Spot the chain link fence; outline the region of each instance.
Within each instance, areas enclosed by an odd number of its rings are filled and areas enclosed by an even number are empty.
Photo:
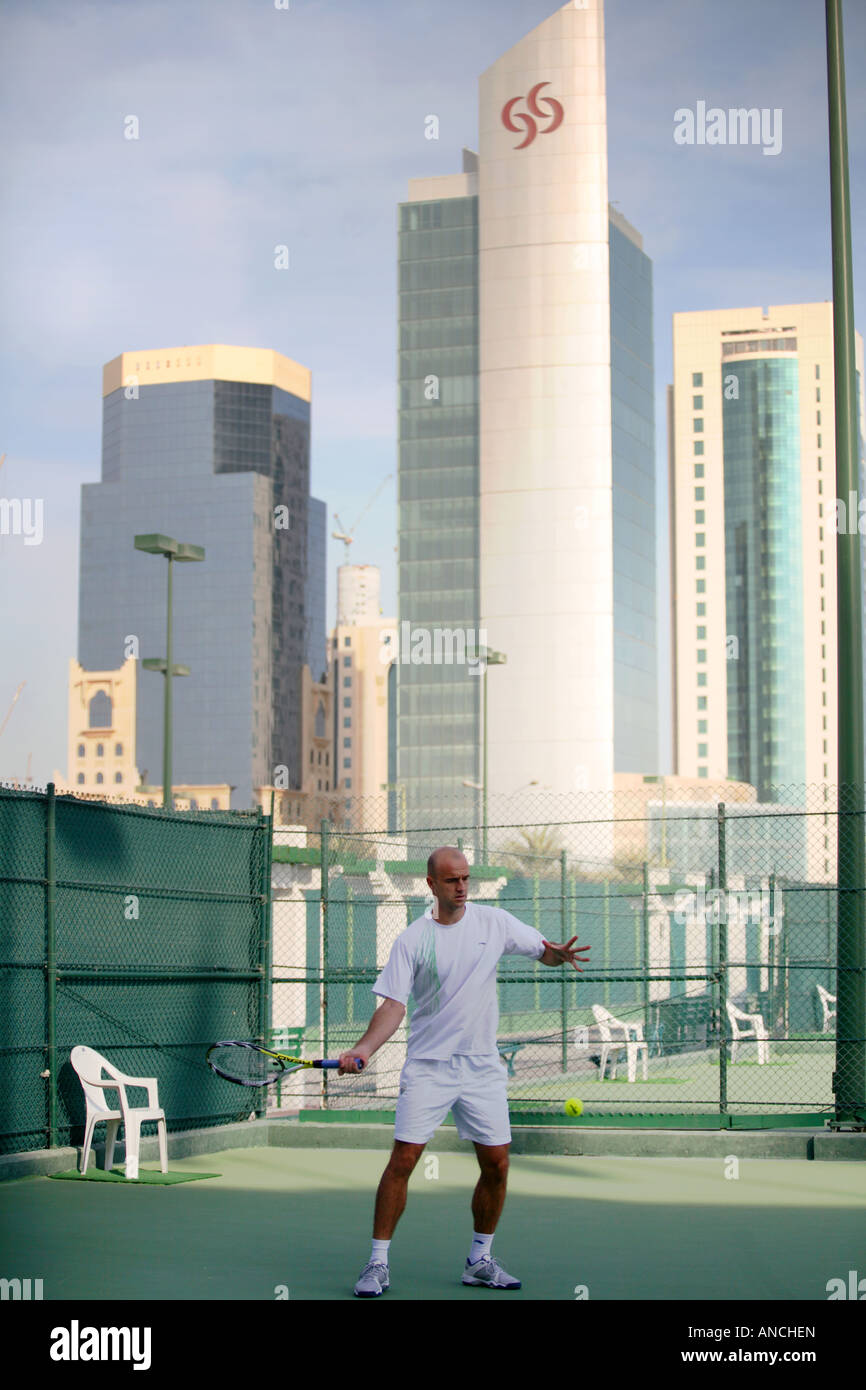
[[[321,1118],[388,1117],[396,1103],[409,1019],[357,1078],[300,1070],[266,1093],[242,1092],[210,1073],[203,1060],[208,1044],[220,1038],[268,1039],[275,1048],[308,1057],[335,1056],[362,1036],[377,1000],[370,990],[398,935],[433,903],[426,881],[428,854],[446,843],[461,848],[471,864],[470,899],[506,909],[554,942],[576,936],[592,948],[583,972],[546,968],[523,957],[503,957],[498,976],[499,1045],[515,1122],[562,1120],[565,1100],[578,1097],[590,1122],[652,1123],[667,1115],[681,1124],[820,1122],[846,1111],[866,1120],[862,882],[836,874],[838,809],[828,789],[780,789],[773,803],[716,800],[713,788],[687,802],[662,784],[633,793],[522,800],[523,820],[514,819],[515,804],[491,799],[489,820],[424,826],[416,816],[393,825],[394,799],[346,804],[342,824],[279,826],[260,813],[180,812],[0,788],[0,989],[0,1152],[80,1142],[85,1117],[80,1085],[68,1061],[72,1046],[87,1043],[131,1075],[156,1076],[169,1127],[176,1131],[268,1113],[310,1112]],[[847,841],[862,856],[862,818],[855,806],[845,817]]]
[[[12,1152],[82,1142],[85,1115],[82,1088],[68,1058],[73,1047],[82,1043],[103,1054],[128,1075],[158,1078],[160,1103],[171,1131],[210,1126],[246,1117],[264,1099],[222,1082],[204,1064],[207,1045],[220,1038],[266,1037],[269,1012],[268,941],[271,821],[259,813],[175,812],[56,795],[50,786],[45,792],[0,789],[0,990],[0,1152]]]
[[[519,1121],[560,1116],[567,1098],[580,1098],[586,1117],[682,1116],[682,1124],[754,1123],[817,1122],[835,1115],[842,1090],[865,1117],[864,1096],[863,961],[846,967],[855,1024],[837,1041],[839,978],[837,936],[840,889],[836,879],[838,812],[833,789],[778,788],[771,803],[716,801],[712,789],[676,801],[660,784],[636,793],[585,794],[538,805],[552,819],[531,823],[492,818],[515,807],[492,802],[487,825],[394,825],[393,804],[347,803],[343,824],[323,823],[319,833],[284,827],[275,829],[273,1022],[276,1037],[311,1056],[334,1055],[359,1041],[377,1001],[370,989],[398,934],[432,905],[425,866],[430,851],[446,843],[461,848],[471,863],[470,900],[504,908],[555,942],[577,935],[592,951],[583,973],[550,969],[520,957],[503,957],[498,973],[499,1051],[507,1070],[512,1116]],[[410,1016],[358,1079],[296,1072],[280,1088],[279,1109],[391,1114],[395,1105]],[[864,886],[846,876],[841,898],[862,912]],[[852,811],[860,837],[863,818]]]

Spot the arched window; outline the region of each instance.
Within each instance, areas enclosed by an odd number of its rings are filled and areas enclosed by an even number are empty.
[[[98,691],[89,702],[89,728],[110,728],[112,723],[112,702],[109,696],[103,691]]]
[[[214,797],[211,800],[211,810],[219,810],[219,805],[218,798]]]
[[[85,780],[85,776],[83,773],[79,773],[77,779],[78,784],[84,784]]]
[[[323,704],[320,702],[317,708],[315,719],[315,738],[321,738],[325,737],[325,714]]]
[[[79,744],[77,750],[77,757],[85,757],[85,744]]]
[[[102,772],[96,774],[96,780],[95,778],[97,784],[102,784],[104,780]]]
[[[115,743],[115,756],[119,757],[123,756],[123,745],[120,743]]]
[[[97,757],[102,757],[104,754],[104,744],[100,743],[96,745],[96,753]]]
[[[115,783],[122,783],[123,778],[123,774],[120,772],[116,772],[114,779]]]

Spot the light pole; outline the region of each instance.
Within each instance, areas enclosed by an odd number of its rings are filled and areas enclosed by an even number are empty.
[[[836,536],[837,580],[838,749],[837,938],[837,1035],[834,1080],[835,1124],[866,1128],[866,906],[863,889],[866,861],[863,826],[864,800],[864,749],[862,619],[863,608],[860,533],[849,528]],[[853,276],[842,11],[842,0],[825,0],[827,46],[834,352],[836,498],[849,498],[859,490],[859,435],[853,299]]]
[[[406,832],[407,819],[406,812],[406,786],[402,783],[388,783],[380,784],[382,790],[389,792],[397,792],[399,796],[399,801],[401,816],[401,824],[402,834]]]
[[[146,553],[165,556],[168,562],[167,591],[167,619],[166,658],[146,658],[142,664],[145,669],[162,672],[165,678],[164,699],[163,799],[163,805],[170,810],[173,806],[172,779],[172,676],[189,676],[189,667],[172,664],[172,624],[173,562],[195,562],[205,560],[205,551],[203,547],[180,542],[161,534],[142,534],[134,537],[135,548]]]
[[[488,715],[487,672],[490,665],[506,664],[508,658],[505,654],[483,646],[479,653],[484,664],[482,673],[483,689],[483,741],[482,770],[483,820],[482,861],[486,866],[488,859]],[[476,785],[465,781],[464,785],[474,786]]]
[[[467,779],[463,779],[462,784],[465,787],[473,790],[478,793],[480,797],[483,792],[483,784]],[[476,833],[479,819],[479,798],[475,799]],[[474,842],[474,853],[478,859],[477,837]]]

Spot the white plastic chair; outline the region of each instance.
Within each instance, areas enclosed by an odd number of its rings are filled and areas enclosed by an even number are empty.
[[[157,1121],[161,1172],[168,1172],[165,1114],[158,1104],[158,1083],[156,1078],[142,1078],[125,1075],[94,1050],[86,1046],[77,1046],[71,1050],[70,1061],[80,1079],[86,1100],[86,1117],[85,1136],[80,1172],[86,1173],[95,1126],[102,1121],[106,1121],[105,1171],[111,1171],[116,1141],[121,1122],[124,1127],[126,1151],[126,1179],[138,1179],[141,1124],[150,1121]],[[127,1098],[126,1091],[127,1086],[146,1088],[148,1095],[148,1106],[132,1106]],[[107,1103],[106,1089],[118,1092],[120,1109],[111,1109]]]
[[[618,1019],[601,1006],[596,1004],[591,1007],[598,1026],[602,1041],[600,1067],[600,1078],[604,1078],[605,1068],[610,1057],[613,1053],[611,1079],[616,1079],[617,1061],[618,1053],[625,1047],[627,1059],[627,1074],[629,1083],[634,1083],[636,1079],[638,1056],[642,1054],[643,1079],[647,1080],[648,1045],[643,1036],[643,1027],[641,1023],[632,1022],[626,1023]],[[616,1037],[615,1030],[620,1030]]]
[[[825,988],[816,983],[816,987],[821,1005],[823,1014],[822,1023],[822,1032],[828,1031],[831,1023],[837,1016],[837,1011],[835,1007],[830,1007],[837,1005],[837,996],[829,993]]]
[[[757,1041],[759,1065],[769,1061],[769,1036],[761,1014],[747,1014],[736,1007],[728,1000],[726,1006],[731,1027],[731,1063],[735,1062],[737,1049],[743,1040],[753,1038]],[[740,1023],[753,1025],[748,1028],[741,1028]]]

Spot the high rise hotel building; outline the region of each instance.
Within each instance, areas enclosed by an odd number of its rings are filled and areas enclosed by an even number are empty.
[[[754,785],[759,801],[817,805],[808,789],[835,784],[837,771],[836,516],[833,325],[831,302],[675,314],[674,319],[674,384],[669,390],[669,420],[675,773],[714,780],[727,776]],[[858,333],[856,346],[861,439],[866,431],[863,395],[863,343]],[[849,498],[840,512],[843,524],[851,524]],[[853,526],[859,525],[857,498]]]
[[[564,5],[495,62],[479,79],[479,153],[465,151],[461,174],[413,180],[399,213],[400,395],[399,627],[459,630],[507,658],[484,674],[472,663],[397,660],[397,777],[416,825],[476,809],[483,757],[483,684],[487,682],[490,817],[507,797],[534,783],[536,808],[585,789],[612,792],[614,772],[657,771],[654,444],[651,266],[638,233],[608,203],[603,0],[587,0],[586,6]]]
[[[276,768],[287,768],[290,787],[302,786],[302,669],[307,666],[314,682],[324,680],[328,662],[325,616],[325,504],[309,496],[311,381],[309,370],[274,351],[214,344],[125,352],[104,366],[102,481],[82,487],[78,658],[85,671],[112,671],[129,656],[166,657],[166,561],[134,550],[135,534],[159,533],[205,548],[205,562],[179,567],[173,586],[173,661],[190,667],[190,676],[174,680],[173,773],[177,784],[231,784],[233,808],[251,807],[255,788],[273,785]],[[134,762],[151,783],[161,778],[163,739],[163,678],[138,664]]]

